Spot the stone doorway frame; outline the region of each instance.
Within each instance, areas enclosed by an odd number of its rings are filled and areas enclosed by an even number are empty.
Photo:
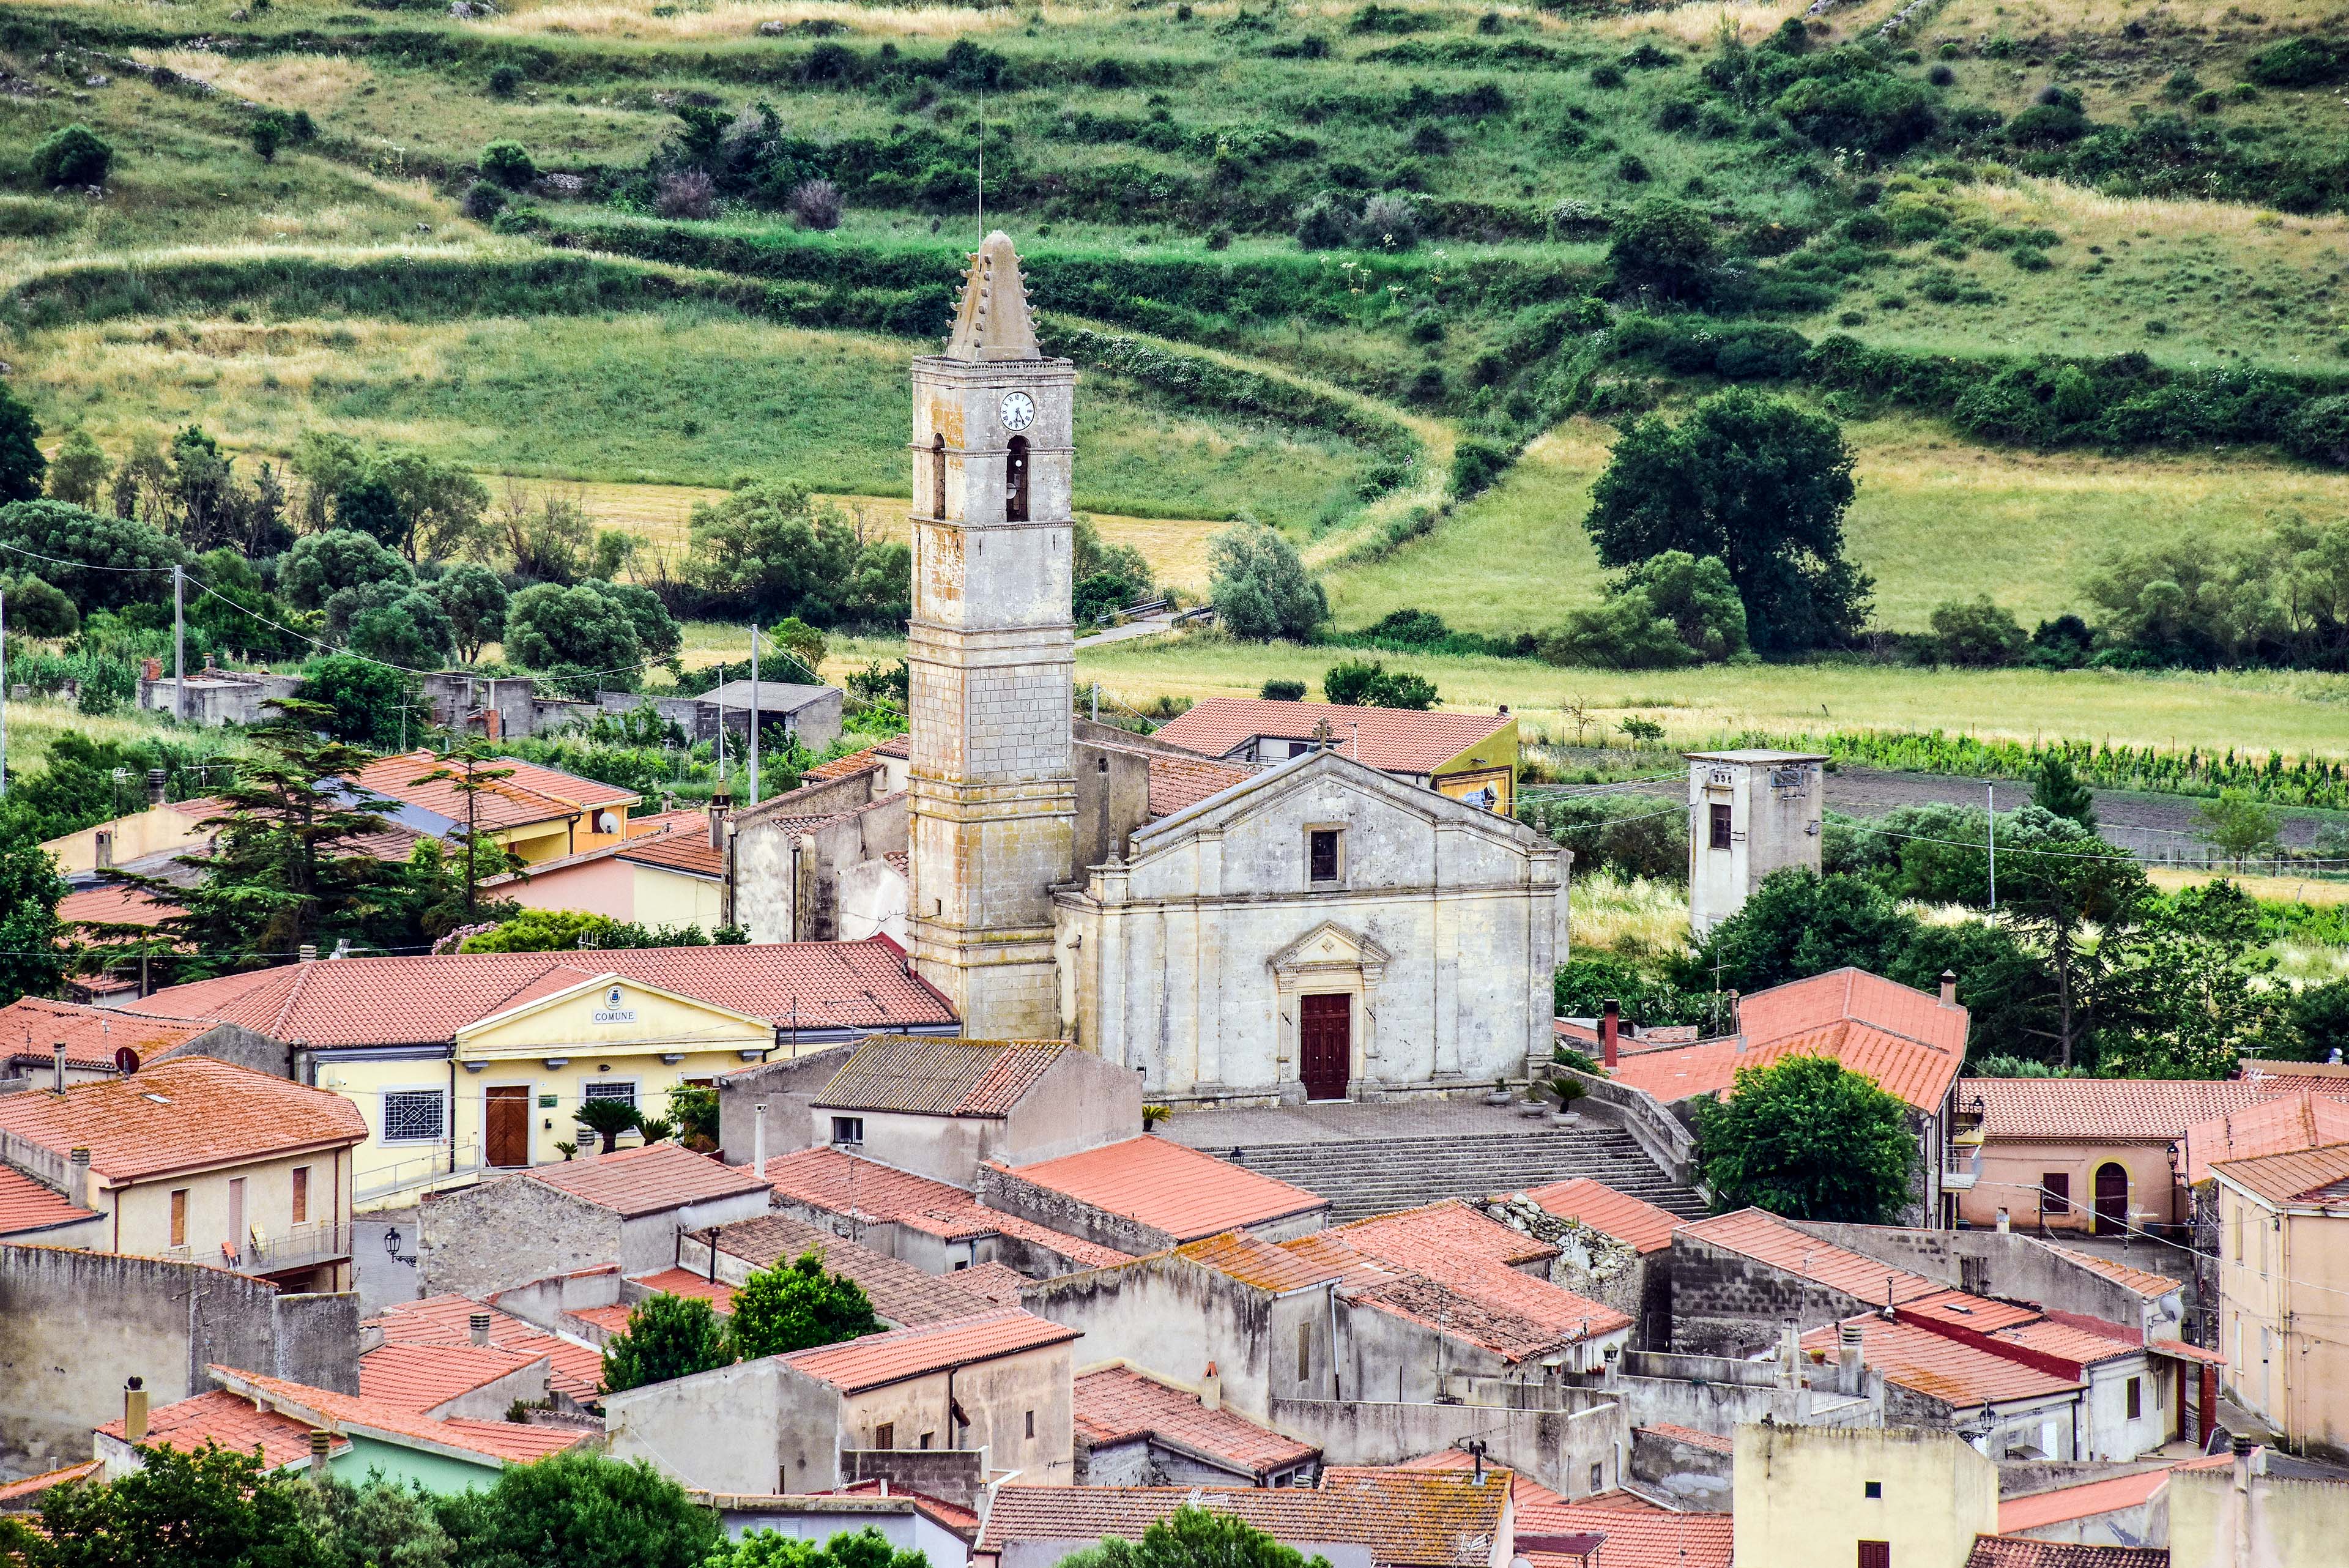
[[[1376,1077],[1375,999],[1392,954],[1366,935],[1331,921],[1322,921],[1267,961],[1275,984],[1278,1034],[1276,1076],[1284,1100],[1303,1101],[1301,999],[1306,994],[1344,994],[1350,997],[1349,1034],[1351,1058],[1348,1074],[1347,1098],[1360,1098],[1367,1082]]]

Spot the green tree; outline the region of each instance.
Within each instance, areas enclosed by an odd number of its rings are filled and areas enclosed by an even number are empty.
[[[736,1359],[727,1325],[716,1315],[709,1300],[661,1293],[642,1299],[630,1311],[626,1330],[607,1342],[603,1354],[604,1392],[616,1392],[688,1376],[731,1364]],[[621,1104],[616,1101],[588,1101],[585,1106]]]
[[[704,1568],[928,1568],[926,1553],[894,1547],[874,1526],[855,1532],[835,1534],[821,1544],[768,1529],[752,1530],[710,1558]]]
[[[1615,226],[1609,252],[1609,264],[1616,289],[1625,293],[1647,293],[1669,301],[1701,301],[1710,291],[1718,254],[1711,221],[1698,210],[1667,197],[1644,200]]]
[[[253,118],[248,126],[248,140],[255,153],[264,163],[274,163],[276,154],[287,136],[288,123],[284,114],[272,110],[264,110]]]
[[[412,524],[402,514],[399,497],[391,486],[374,472],[371,465],[352,474],[334,494],[334,520],[337,529],[369,537],[389,549],[402,550],[412,531]]]
[[[444,782],[462,797],[466,808],[463,825],[457,837],[464,852],[462,867],[465,915],[470,922],[477,913],[479,879],[485,851],[497,859],[499,871],[519,869],[520,857],[485,842],[479,827],[480,794],[513,774],[513,768],[484,766],[495,755],[481,739],[469,739],[443,757],[441,763],[409,782],[414,786]]]
[[[2238,865],[2253,856],[2276,853],[2280,845],[2281,817],[2275,810],[2241,789],[2226,789],[2216,798],[2198,806],[2197,815],[2204,835],[2213,847]]]
[[[1111,1536],[1063,1558],[1059,1568],[1328,1568],[1327,1560],[1318,1555],[1309,1559],[1236,1515],[1187,1505],[1147,1527],[1138,1542]]]
[[[537,178],[538,171],[532,155],[520,143],[511,140],[497,140],[487,145],[481,155],[479,167],[482,177],[509,189],[520,189]]]
[[[41,496],[47,462],[37,443],[43,430],[29,410],[5,382],[0,382],[0,503],[28,502]]]
[[[1408,670],[1388,671],[1380,660],[1356,660],[1335,665],[1326,671],[1323,680],[1324,698],[1330,703],[1346,706],[1365,706],[1423,711],[1432,708],[1439,696],[1435,686],[1423,677]]]
[[[79,629],[80,617],[71,598],[41,578],[29,573],[8,579],[0,579],[0,589],[5,589],[5,619],[6,631],[23,637],[47,639],[60,639],[72,637]]]
[[[584,1101],[574,1115],[574,1120],[583,1129],[595,1134],[601,1139],[601,1153],[615,1153],[618,1137],[639,1127],[640,1114],[631,1102],[616,1098],[595,1098]]]
[[[0,1006],[26,995],[53,996],[65,975],[66,957],[57,945],[63,933],[56,910],[67,889],[50,855],[35,840],[0,839]]]
[[[103,493],[110,466],[102,450],[87,431],[78,428],[67,434],[47,471],[47,486],[50,497],[69,505],[88,509],[94,507]]]
[[[357,1486],[330,1475],[324,1478],[305,1478],[294,1489],[304,1520],[323,1548],[326,1563],[335,1568],[461,1568],[455,1556],[455,1545],[440,1525],[435,1499],[415,1481],[404,1487],[378,1476]]]
[[[453,567],[429,586],[450,624],[458,653],[466,663],[475,662],[485,644],[502,639],[510,597],[502,579],[486,566],[471,562]]]
[[[299,1479],[265,1469],[258,1453],[236,1453],[209,1441],[193,1453],[160,1446],[141,1446],[142,1467],[108,1483],[79,1482],[51,1490],[41,1500],[39,1533],[9,1524],[0,1535],[0,1560],[15,1559],[28,1568],[330,1568],[331,1561],[305,1519]]]
[[[694,1503],[683,1490],[642,1461],[628,1465],[594,1454],[571,1452],[502,1470],[495,1487],[443,1500],[441,1521],[456,1542],[458,1561],[488,1568],[700,1568],[725,1540],[716,1512]]]
[[[1801,867],[1771,874],[1754,892],[1737,914],[1715,926],[1700,948],[1678,968],[1674,979],[1686,989],[1711,991],[1717,972],[1721,989],[1748,993],[1847,965],[1881,972],[1914,935],[1916,925],[1881,888],[1856,876],[1818,876]]]
[[[346,527],[335,527],[298,539],[279,564],[279,591],[298,610],[324,610],[336,594],[350,589],[384,582],[410,583],[415,576],[408,562],[370,535]]]
[[[2068,1068],[2084,1056],[2111,1002],[2114,963],[2128,929],[2137,919],[2151,892],[2141,867],[2129,853],[2084,833],[2037,854],[2012,846],[2002,858],[2001,914],[2044,955],[2051,1005],[2045,1037],[2059,1067]]]
[[[2128,998],[2127,1023],[2116,1032],[2100,1056],[2100,1068],[2130,1076],[2221,1078],[2231,1076],[2245,1054],[2261,1054],[2289,1039],[2283,999],[2271,980],[2279,961],[2262,949],[2260,906],[2230,881],[2218,881],[2151,902],[2117,977]]]
[[[1609,585],[1602,606],[1572,613],[1563,627],[1541,639],[1539,653],[1547,661],[1565,665],[1596,665],[1619,669],[1668,669],[1737,657],[1749,651],[1745,610],[1723,561],[1672,549],[1635,564]]]
[[[438,597],[424,588],[380,584],[376,590],[352,590],[368,596],[371,601],[350,616],[344,633],[348,647],[357,654],[411,671],[438,670],[448,665],[456,647],[453,627]]]
[[[2051,749],[2044,754],[2033,779],[2033,803],[2053,815],[2070,820],[2093,834],[2097,825],[2092,791],[2080,779],[2066,752]]]
[[[1930,615],[1932,657],[1943,663],[1963,667],[2001,667],[2020,662],[2030,639],[2011,611],[1998,606],[1986,592],[1971,601],[1948,601],[1937,607]]]
[[[878,1331],[881,1325],[864,1290],[853,1281],[824,1270],[821,1254],[812,1247],[791,1262],[752,1273],[733,1297],[732,1325],[736,1347],[746,1360],[846,1341]]]
[[[2335,1051],[2349,1058],[2349,978],[2300,990],[2289,1003],[2288,1018],[2296,1039],[2295,1055],[2302,1060],[2325,1060]]]
[[[1744,605],[1751,645],[1763,652],[1793,652],[1850,641],[1866,622],[1871,581],[1844,558],[1842,519],[1855,494],[1851,454],[1836,422],[1785,400],[1740,387],[1708,397],[1677,427],[1651,416],[1625,431],[1596,485],[1586,524],[1605,566],[1628,568],[1672,550],[1723,561]]]
[[[1797,1220],[1871,1224],[1890,1223],[1909,1199],[1919,1145],[1908,1127],[1905,1104],[1865,1076],[1825,1057],[1792,1056],[1763,1068],[1740,1068],[1728,1098],[1704,1096],[1696,1105],[1699,1158],[1718,1209],[1757,1207]]]
[[[351,655],[335,654],[316,659],[308,666],[295,697],[316,713],[319,727],[338,742],[384,751],[400,749],[422,733],[430,715],[420,701],[420,684],[415,676]]]
[[[768,621],[791,614],[813,623],[829,624],[836,618],[841,590],[855,572],[861,550],[851,525],[833,506],[816,504],[802,485],[760,482],[742,487],[718,503],[695,507],[689,518],[689,544],[686,569],[687,580],[710,597],[712,612]]]
[[[510,662],[535,670],[573,670],[605,672],[621,671],[644,660],[647,655],[630,609],[614,597],[584,584],[571,588],[541,582],[513,596],[508,606],[503,639],[504,655]]]
[[[490,498],[487,490],[470,469],[410,450],[391,448],[373,455],[367,466],[367,478],[389,496],[398,522],[395,535],[388,538],[409,559],[444,558],[484,550],[489,535],[484,519]]]
[[[112,146],[84,125],[76,123],[50,133],[36,146],[33,160],[34,173],[42,183],[50,187],[102,185],[108,176],[114,152]]]
[[[169,574],[160,568],[186,563],[186,552],[156,527],[137,519],[99,515],[52,499],[38,499],[0,505],[0,544],[56,559],[40,563],[42,576],[74,600],[83,612],[170,601]]]
[[[1324,588],[1306,568],[1293,545],[1277,530],[1245,519],[1214,536],[1209,542],[1211,572],[1210,596],[1220,625],[1232,635],[1249,640],[1306,640],[1330,618]]]
[[[1091,518],[1080,514],[1073,523],[1071,566],[1073,581],[1105,574],[1124,582],[1137,597],[1149,598],[1155,588],[1154,575],[1143,553],[1136,547],[1106,542]]]

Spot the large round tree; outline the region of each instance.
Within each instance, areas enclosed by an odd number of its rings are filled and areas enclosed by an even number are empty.
[[[1728,1097],[1708,1097],[1697,1103],[1698,1158],[1717,1205],[1725,1210],[1754,1206],[1796,1220],[1875,1224],[1891,1221],[1909,1200],[1919,1147],[1907,1124],[1907,1106],[1867,1077],[1822,1056],[1790,1056],[1766,1067],[1740,1069]]]

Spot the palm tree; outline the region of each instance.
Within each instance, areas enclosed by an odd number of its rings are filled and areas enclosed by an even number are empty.
[[[598,1135],[603,1142],[600,1152],[608,1154],[616,1150],[617,1137],[623,1133],[637,1127],[640,1120],[636,1108],[631,1102],[616,1098],[592,1098],[584,1102],[574,1115],[574,1120],[585,1128]]]

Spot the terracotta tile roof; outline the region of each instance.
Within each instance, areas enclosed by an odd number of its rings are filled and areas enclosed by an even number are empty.
[[[944,1277],[930,1275],[911,1265],[798,1220],[777,1213],[730,1223],[701,1235],[714,1235],[719,1251],[741,1260],[754,1269],[764,1269],[794,1260],[812,1248],[822,1258],[826,1270],[855,1282],[865,1293],[878,1314],[895,1324],[912,1326],[965,1317],[996,1304],[1017,1304],[1016,1286],[1008,1303],[972,1288],[970,1269]],[[980,1266],[1000,1269],[1016,1280],[1020,1277],[1000,1264]]]
[[[1523,1511],[1533,1506],[1563,1504],[1562,1496],[1523,1472],[1516,1472],[1512,1474],[1511,1497],[1522,1522]],[[1473,1470],[1475,1463],[1475,1457],[1458,1449],[1446,1449],[1404,1459],[1394,1469]]]
[[[1278,1244],[1280,1250],[1310,1264],[1318,1272],[1335,1276],[1341,1288],[1350,1290],[1373,1287],[1401,1277],[1402,1272],[1354,1249],[1338,1231],[1326,1231]]]
[[[1130,1255],[981,1205],[968,1191],[828,1147],[815,1147],[769,1159],[764,1176],[781,1198],[868,1223],[896,1223],[950,1241],[1007,1234],[1038,1244],[1085,1268],[1112,1266],[1131,1261]]]
[[[1731,1568],[1733,1521],[1728,1513],[1676,1512],[1656,1508],[1615,1507],[1583,1501],[1538,1510],[1534,1523],[1541,1533],[1595,1533],[1604,1537],[1596,1557],[1602,1568]],[[1536,1568],[1550,1568],[1574,1560],[1538,1552],[1528,1554]],[[1526,1519],[1519,1517],[1516,1527],[1520,1539],[1528,1532]]]
[[[12,1168],[0,1166],[0,1237],[26,1234],[98,1218],[95,1212],[77,1206],[54,1190]]]
[[[1989,1336],[1995,1342],[2049,1355],[2084,1367],[2102,1362],[2144,1355],[2143,1345],[2051,1318],[2043,1317],[1994,1332]]]
[[[152,929],[165,919],[185,914],[183,906],[160,901],[146,890],[116,883],[107,883],[69,893],[57,903],[57,919],[67,926],[125,926]]]
[[[1670,1423],[1651,1423],[1636,1428],[1637,1432],[1652,1435],[1671,1442],[1693,1447],[1715,1453],[1727,1454],[1733,1451],[1733,1442],[1730,1438]]]
[[[874,754],[898,760],[910,760],[910,733],[901,732],[895,735],[886,738],[872,748]]]
[[[1226,1231],[1328,1208],[1328,1200],[1311,1192],[1152,1134],[1016,1168],[1019,1178],[1114,1214],[1127,1216],[1183,1241],[1212,1236]]]
[[[1527,1190],[1523,1194],[1553,1216],[1577,1220],[1630,1245],[1642,1254],[1669,1249],[1672,1231],[1686,1221],[1682,1218],[1589,1178],[1576,1178]]]
[[[141,1016],[233,1022],[280,1041],[299,1038],[319,1046],[450,1043],[460,1029],[503,1010],[557,970],[570,981],[606,972],[775,1023],[779,1027],[882,1029],[956,1022],[938,992],[910,976],[899,952],[883,940],[533,953],[410,955],[300,963],[166,988],[139,1002]]]
[[[1152,818],[1169,816],[1253,777],[1250,771],[1204,760],[1195,761],[1154,753],[1147,760],[1147,807]]]
[[[2349,1141],[2349,1101],[2302,1090],[2266,1100],[2196,1123],[2188,1128],[2185,1137],[2184,1179],[2190,1188],[2209,1179],[2213,1161],[2252,1158]]]
[[[848,777],[881,766],[881,754],[877,748],[869,748],[817,764],[802,773],[802,779],[826,782]]]
[[[1754,992],[1738,1002],[1738,1029],[1752,1041],[1769,1041],[1796,1035],[1847,1020],[1867,1023],[1882,1032],[1962,1057],[1968,1029],[1968,1011],[1960,1005],[1942,1003],[1936,993],[1922,992],[1851,966]]]
[[[470,1345],[470,1317],[474,1312],[488,1312],[490,1343],[495,1349],[534,1357],[544,1355],[551,1363],[548,1389],[583,1404],[594,1399],[602,1386],[601,1354],[596,1348],[550,1334],[517,1317],[460,1295],[451,1294],[395,1303],[369,1324],[383,1330],[386,1345],[447,1346]]]
[[[1002,1262],[991,1260],[953,1273],[952,1282],[957,1289],[976,1295],[995,1305],[1016,1305],[1019,1303],[1022,1290],[1031,1281]]]
[[[2001,1534],[2021,1532],[2142,1505],[2168,1482],[2170,1467],[2164,1467],[2003,1500],[1999,1506],[1997,1523]]]
[[[1265,1428],[1227,1408],[1207,1411],[1196,1394],[1177,1389],[1124,1366],[1094,1371],[1074,1379],[1073,1394],[1074,1426],[1079,1436],[1096,1445],[1146,1438],[1231,1466],[1258,1479],[1313,1460],[1321,1450]]]
[[[1205,699],[1153,733],[1156,742],[1221,759],[1260,735],[1308,741],[1325,721],[1340,753],[1367,765],[1389,773],[1425,774],[1513,723],[1512,716],[1444,711],[1422,712],[1391,709],[1221,697]]]
[[[357,1144],[368,1136],[357,1106],[343,1096],[211,1058],[189,1055],[145,1068],[132,1077],[72,1084],[64,1093],[33,1092],[0,1097],[0,1127],[63,1156],[78,1146],[89,1148],[93,1172],[114,1182]]]
[[[1941,1323],[1979,1334],[1988,1334],[2044,1320],[2039,1308],[1984,1298],[1956,1290],[1945,1290],[1940,1293],[1905,1303],[1898,1309],[1901,1317]]]
[[[1977,1535],[1964,1568],[2170,1568],[2171,1555],[2168,1548],[2094,1545],[2017,1536]]]
[[[709,844],[707,832],[692,832],[681,830],[627,839],[617,849],[617,857],[627,862],[674,871],[712,880],[722,880],[726,873],[725,856]]]
[[[894,1499],[908,1500],[947,1529],[962,1536],[967,1543],[976,1538],[980,1523],[980,1516],[968,1509],[923,1493],[890,1485],[878,1478],[811,1494],[814,1496],[882,1496],[886,1486],[886,1495]]]
[[[626,1217],[647,1215],[708,1199],[756,1193],[764,1184],[750,1175],[667,1141],[538,1167],[502,1179],[526,1179],[560,1190]]]
[[[359,1356],[360,1397],[396,1409],[421,1415],[462,1395],[536,1364],[541,1359],[523,1353],[473,1345],[392,1344],[388,1342]]]
[[[2277,1207],[2310,1208],[2349,1208],[2349,1143],[2339,1143],[2252,1158],[2220,1161],[2212,1168],[2216,1176]]]
[[[1057,1041],[999,1041],[878,1034],[863,1041],[813,1102],[825,1108],[896,1112],[952,1116],[999,1116],[1007,1115],[1070,1047]]]
[[[1986,1139],[2064,1143],[2100,1142],[2166,1142],[2182,1137],[2190,1126],[2289,1092],[2280,1085],[2249,1081],[1969,1077],[1961,1084],[1961,1103],[1969,1106],[1978,1096],[1982,1101],[1982,1128]]]
[[[2047,1243],[2051,1250],[2074,1263],[2085,1268],[2147,1299],[2155,1299],[2181,1290],[2181,1281],[2132,1266],[2098,1253]]]
[[[1354,1221],[1337,1228],[1350,1245],[1391,1262],[1424,1272],[1429,1257],[1482,1259],[1509,1266],[1557,1257],[1560,1249],[1499,1223],[1458,1199],[1444,1199],[1417,1208]]]
[[[661,1293],[686,1298],[709,1300],[719,1315],[729,1315],[735,1287],[721,1282],[712,1281],[688,1269],[674,1267],[633,1278],[630,1282]]]
[[[1891,1382],[1958,1408],[2075,1393],[2084,1386],[2078,1380],[2057,1376],[1957,1340],[1919,1324],[1886,1320],[1872,1312],[1844,1320],[1862,1332],[1865,1361]],[[1826,1324],[1803,1336],[1803,1346],[1835,1353],[1838,1337],[1837,1324]]]
[[[1888,1283],[1893,1305],[1943,1293],[1946,1288],[1939,1282],[1817,1239],[1763,1210],[1748,1209],[1685,1225],[1677,1235],[1738,1253],[1878,1306],[1886,1303]]]
[[[1141,1537],[1149,1525],[1187,1505],[1236,1515],[1287,1542],[1340,1541],[1363,1544],[1379,1568],[1483,1568],[1490,1560],[1511,1472],[1487,1469],[1482,1486],[1457,1470],[1331,1469],[1316,1489],[1171,1487],[1145,1488],[1078,1488],[1009,1486],[999,1490],[978,1542],[979,1552],[999,1552],[1006,1542]]]
[[[0,1484],[0,1512],[23,1511],[37,1506],[39,1499],[53,1488],[88,1479],[98,1472],[99,1466],[97,1460],[86,1460],[53,1470]]]
[[[891,851],[885,853],[882,858],[903,877],[910,877],[910,857],[908,852],[901,851]]]
[[[1326,1283],[1342,1278],[1342,1272],[1244,1231],[1233,1231],[1182,1244],[1174,1250],[1182,1256],[1253,1288],[1278,1294]]]
[[[413,807],[460,825],[471,819],[479,831],[489,832],[578,816],[583,809],[577,801],[541,793],[519,776],[484,780],[470,803],[451,780],[419,783],[446,764],[428,751],[381,756],[348,775],[352,786],[402,806]],[[482,775],[517,766],[510,759],[497,759],[478,770]]]
[[[0,1048],[17,1059],[49,1064],[55,1043],[66,1043],[69,1067],[112,1073],[116,1050],[126,1045],[149,1059],[213,1028],[211,1020],[158,1020],[120,1009],[94,1007],[66,1002],[25,996],[0,1010]]]
[[[421,1442],[507,1463],[527,1463],[591,1440],[596,1434],[584,1428],[540,1427],[515,1423],[431,1418],[367,1399],[215,1365],[207,1368],[215,1380],[304,1424],[398,1441]]]
[[[835,1345],[788,1354],[779,1359],[792,1370],[848,1393],[866,1391],[937,1372],[953,1366],[1002,1357],[1074,1341],[1081,1333],[1014,1307],[992,1309],[948,1322],[898,1329]]]
[[[224,1389],[217,1389],[150,1410],[146,1444],[192,1453],[210,1440],[225,1449],[249,1455],[258,1446],[264,1467],[273,1469],[309,1459],[311,1424],[291,1417],[256,1407],[254,1402]],[[95,1428],[98,1433],[123,1439],[125,1424],[119,1418]],[[346,1438],[330,1451],[330,1459],[350,1449]]]
[[[1478,1345],[1515,1362],[1553,1351],[1567,1344],[1630,1326],[1631,1319],[1617,1310],[1515,1269],[1511,1262],[1554,1256],[1556,1251],[1486,1218],[1458,1200],[1447,1201],[1349,1225],[1328,1233],[1331,1240],[1375,1261],[1399,1277],[1355,1290],[1352,1300]]]

